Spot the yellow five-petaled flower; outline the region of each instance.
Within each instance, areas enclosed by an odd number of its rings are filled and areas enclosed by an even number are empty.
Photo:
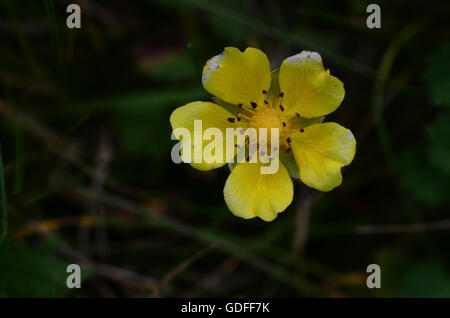
[[[224,52],[210,59],[204,66],[202,80],[204,88],[215,97],[215,103],[198,101],[187,104],[174,110],[170,118],[172,129],[183,127],[194,133],[194,120],[202,120],[204,130],[210,127],[220,128],[225,134],[226,128],[232,127],[279,128],[280,159],[281,163],[277,172],[273,174],[261,174],[260,169],[261,162],[252,163],[247,161],[235,165],[225,184],[224,197],[227,205],[233,214],[246,219],[258,217],[266,221],[271,221],[289,206],[293,198],[293,183],[290,177],[299,178],[308,186],[321,191],[330,191],[342,183],[341,168],[351,162],[355,154],[356,142],[352,132],[336,123],[330,122],[322,123],[324,116],[334,111],[341,103],[345,94],[343,83],[324,68],[321,56],[315,52],[305,51],[284,60],[279,70],[271,72],[270,64],[266,55],[256,48],[248,48],[243,52],[233,47],[226,47]],[[190,163],[199,170],[208,170],[225,165],[228,158],[224,158],[223,163]]]

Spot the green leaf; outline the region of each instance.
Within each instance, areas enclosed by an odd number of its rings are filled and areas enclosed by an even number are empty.
[[[398,291],[400,288],[405,274],[405,270],[410,262],[404,257],[396,251],[390,250],[380,250],[376,256],[376,264],[380,265],[381,271],[381,288],[376,290],[378,297],[393,297],[398,296]]]
[[[381,289],[376,290],[378,296],[383,297],[450,297],[450,278],[441,263],[434,259],[428,259],[416,261],[408,259],[397,251],[391,250],[381,250],[376,257],[376,263],[380,265],[382,274]]]
[[[450,176],[450,149],[445,147],[442,147],[438,145],[433,145],[432,147],[431,145],[429,152],[430,160],[435,167],[441,169],[445,174]]]
[[[431,205],[433,205],[450,201],[448,194],[450,191],[450,178],[442,173],[431,164],[427,155],[427,145],[425,142],[421,142],[405,149],[398,157],[397,165],[399,172],[399,181],[402,188],[413,195],[416,200]]]
[[[450,280],[441,264],[435,260],[431,260],[429,261],[423,261],[413,265],[412,267],[407,270],[403,283],[399,291],[399,297],[450,297]]]
[[[442,115],[433,123],[427,127],[427,133],[430,140],[429,158],[433,166],[450,176],[450,113]]]
[[[67,275],[66,270],[68,263],[44,251],[38,251],[5,243],[0,246],[0,297],[58,297],[69,291],[66,285],[66,281]]]
[[[439,105],[450,107],[450,43],[446,43],[441,46],[429,59],[429,65],[427,69],[424,74],[424,78],[427,83],[433,102]]]

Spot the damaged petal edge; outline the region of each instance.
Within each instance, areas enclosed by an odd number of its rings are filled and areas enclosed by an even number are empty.
[[[208,80],[208,76],[211,71],[214,71],[219,69],[221,65],[220,64],[224,57],[224,52],[222,52],[222,53],[215,56],[209,60],[207,61],[202,77],[202,81],[203,83],[207,81]]]

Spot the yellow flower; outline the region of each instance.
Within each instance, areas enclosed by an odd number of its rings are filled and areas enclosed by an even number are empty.
[[[215,97],[215,103],[198,101],[190,103],[178,108],[171,114],[170,121],[173,129],[184,127],[194,134],[194,120],[202,120],[204,130],[213,126],[224,132],[228,127],[279,128],[280,147],[279,151],[281,163],[277,172],[273,174],[261,174],[260,170],[261,162],[246,162],[235,164],[224,186],[224,197],[227,205],[233,214],[246,219],[258,217],[266,221],[271,221],[289,206],[293,198],[293,183],[291,177],[299,178],[308,186],[321,191],[329,191],[340,185],[342,181],[341,168],[351,162],[355,154],[356,142],[351,131],[333,122],[322,123],[324,116],[334,111],[341,103],[345,94],[343,83],[324,68],[321,57],[318,53],[305,51],[284,60],[279,70],[272,72],[267,56],[261,51],[255,48],[248,48],[243,52],[233,47],[226,47],[224,52],[208,60],[203,70],[202,80],[204,88]],[[199,170],[208,170],[225,165],[230,158],[224,158],[221,163],[190,163]]]

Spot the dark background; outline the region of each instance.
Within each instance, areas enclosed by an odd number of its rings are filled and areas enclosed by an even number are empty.
[[[230,297],[253,296],[276,297],[450,297],[450,208],[450,7],[446,1],[377,1],[381,8],[381,29],[366,28],[368,1],[211,1],[201,0],[155,1],[73,1],[81,5],[82,29],[68,29],[65,24],[68,1],[0,1],[0,132],[5,190],[2,194],[2,235],[8,230],[7,238],[0,244],[0,297]],[[195,100],[208,100],[199,72],[206,60],[222,51],[225,46],[258,47],[268,55],[273,67],[279,66],[282,60],[305,49],[319,51],[327,68],[345,84],[346,94],[343,104],[325,120],[334,121],[352,130],[358,143],[354,163],[343,169],[343,185],[323,195],[296,182],[294,203],[270,224],[259,219],[243,220],[230,214],[223,199],[223,187],[229,171],[225,168],[203,173],[185,164],[175,165],[170,158],[171,147],[169,115],[175,108]],[[80,263],[82,270],[82,289],[66,289],[66,265]],[[366,267],[373,263],[381,265],[381,289],[366,288]]]

